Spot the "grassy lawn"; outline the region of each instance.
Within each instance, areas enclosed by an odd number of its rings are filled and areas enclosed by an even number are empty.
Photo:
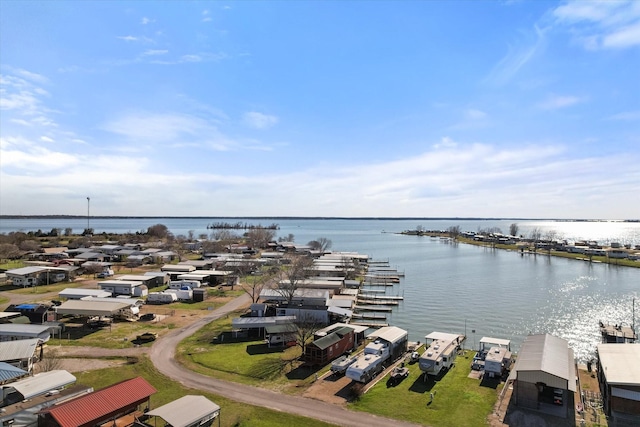
[[[328,427],[330,424],[298,416],[236,402],[223,397],[187,388],[157,372],[147,357],[141,357],[138,363],[125,365],[116,369],[106,369],[76,373],[78,383],[90,386],[97,390],[121,381],[139,376],[145,378],[157,391],[151,398],[151,408],[156,408],[188,394],[203,395],[220,406],[221,410],[220,420],[223,427],[245,427],[249,426],[262,427],[296,427],[300,426],[319,427]],[[214,425],[218,425],[217,420]]]
[[[439,380],[424,383],[418,364],[408,365],[411,374],[396,387],[388,387],[386,378],[382,380],[349,406],[352,409],[413,422],[441,427],[478,426],[487,424],[486,418],[492,411],[502,386],[485,387],[480,385],[480,380],[467,377],[470,372],[470,359],[459,355],[456,365]],[[434,394],[434,401],[430,403],[430,393]],[[467,352],[467,357],[472,354]]]
[[[25,267],[26,265],[23,260],[4,260],[4,258],[0,264],[0,270],[8,270],[20,268]]]
[[[231,336],[231,319],[242,313],[237,313],[211,323],[200,329],[197,333],[180,343],[176,352],[177,359],[190,369],[214,377],[231,381],[273,389],[285,392],[293,392],[311,383],[317,371],[299,367],[300,363],[296,359],[300,354],[300,347],[282,348],[270,348],[261,340],[253,340],[237,339]]]
[[[76,287],[80,286],[80,283],[72,282],[59,282],[59,283],[48,285],[41,285],[33,287],[19,287],[11,286],[10,292],[21,294],[31,294],[38,295],[53,292],[57,293],[67,288]]]

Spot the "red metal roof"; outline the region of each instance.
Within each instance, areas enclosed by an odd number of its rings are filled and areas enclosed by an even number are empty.
[[[131,405],[149,398],[157,390],[141,377],[131,379],[121,382],[61,404],[48,409],[49,413],[61,427],[79,427]]]

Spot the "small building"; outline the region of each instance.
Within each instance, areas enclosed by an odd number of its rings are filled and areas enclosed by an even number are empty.
[[[11,364],[4,362],[0,362],[0,385],[3,385],[7,383],[13,382],[20,378],[28,376],[29,372],[26,371]]]
[[[523,343],[509,378],[513,384],[512,400],[516,406],[539,411],[556,416],[566,418],[573,414],[574,402],[574,394],[576,390],[576,369],[573,350],[569,347],[566,340],[547,334],[529,335]]]
[[[15,312],[27,317],[31,323],[38,324],[42,324],[53,319],[55,317],[55,313],[51,310],[51,306],[46,304],[30,303],[25,303],[21,304],[11,304],[4,310],[7,312]]]
[[[277,324],[273,325],[265,326],[265,333],[268,347],[289,346],[293,343],[295,345],[298,329],[295,324]]]
[[[613,426],[618,421],[631,425],[640,425],[640,345],[631,345],[609,344],[604,343],[597,346],[598,361],[597,370],[604,408],[604,412],[614,420]]]
[[[128,274],[130,275],[124,275],[114,278],[115,280],[131,282],[137,282],[141,285],[147,286],[147,289],[152,288],[158,286],[157,283],[158,282],[157,278],[153,276]]]
[[[104,317],[116,317],[133,318],[140,310],[133,310],[135,307],[130,302],[121,300],[117,298],[110,298],[111,302],[101,301],[101,299],[95,299],[91,298],[80,300],[68,300],[59,306],[55,307],[56,315],[65,315],[84,316],[89,317],[93,316]]]
[[[27,374],[31,373],[35,362],[38,362],[38,348],[42,349],[42,342],[37,338],[30,339],[24,339],[12,341],[4,341],[0,342],[0,362],[7,364],[25,371]]]
[[[5,341],[10,341],[36,338],[43,342],[47,342],[51,336],[51,327],[45,325],[23,324],[0,324],[0,342]]]
[[[67,371],[63,370],[54,370],[43,372],[15,382],[3,385],[0,389],[3,406],[10,405],[46,394],[52,390],[57,390],[76,382],[76,377]]]
[[[164,420],[164,424],[174,427],[209,427],[220,414],[220,406],[203,396],[188,395],[150,411],[145,414],[150,417],[158,417]]]
[[[91,289],[77,288],[66,288],[58,294],[59,298],[63,299],[72,300],[78,300],[82,299],[86,297],[90,297],[107,298],[112,296],[112,293],[104,290]]]
[[[118,280],[112,279],[114,280],[109,280],[98,282],[99,288],[105,291],[110,292],[114,295],[119,295],[134,296],[139,297],[146,296],[148,292],[148,288],[142,284],[138,281],[132,281]]]
[[[19,268],[6,271],[6,276],[8,280],[11,280],[13,285],[25,287],[30,286],[36,286],[46,281],[43,277],[47,271],[47,267],[33,266]]]
[[[144,275],[153,277],[156,279],[155,286],[152,287],[159,287],[164,285],[168,285],[170,281],[170,276],[167,272],[157,271],[151,271],[149,272],[145,272]]]
[[[104,388],[45,409],[40,412],[38,425],[44,427],[79,427],[98,426],[106,424],[111,425],[119,425],[116,421],[128,416],[131,421],[125,425],[133,424],[136,416],[142,416],[144,410],[150,408],[150,397],[157,390],[142,377],[137,377]]]
[[[324,366],[334,359],[341,356],[345,353],[354,349],[356,345],[354,329],[347,326],[335,328],[325,335],[316,339],[311,343],[306,346],[303,360],[310,365]]]

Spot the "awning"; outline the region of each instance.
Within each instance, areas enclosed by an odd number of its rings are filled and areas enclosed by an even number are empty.
[[[219,415],[220,406],[209,400],[203,396],[188,395],[146,413],[147,416],[158,416],[164,420],[173,427],[185,427],[200,421],[209,420],[214,418]]]
[[[49,391],[63,387],[76,382],[76,377],[67,371],[63,370],[55,370],[51,371],[40,373],[26,379],[11,383],[3,386],[3,388],[13,388],[25,398],[23,399],[29,399],[36,396],[41,395]]]

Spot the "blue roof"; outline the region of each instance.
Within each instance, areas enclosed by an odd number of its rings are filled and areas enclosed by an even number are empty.
[[[0,384],[16,378],[24,376],[29,373],[8,363],[4,362],[0,362]]]

